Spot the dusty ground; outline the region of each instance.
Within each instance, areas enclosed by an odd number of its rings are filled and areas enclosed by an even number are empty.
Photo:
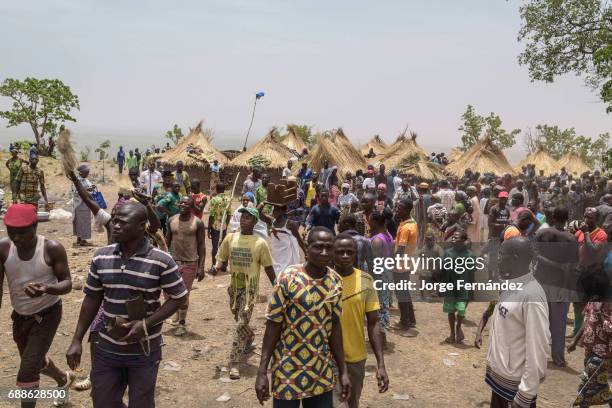
[[[440,303],[417,303],[415,307],[418,324],[418,336],[409,338],[393,332],[389,334],[390,348],[384,353],[391,384],[387,394],[378,394],[373,371],[376,363],[371,352],[368,358],[367,373],[362,400],[362,407],[487,407],[491,392],[483,381],[486,349],[478,350],[471,345],[480,315],[486,307],[486,303],[473,303],[468,307],[466,328],[466,345],[460,346],[440,344],[447,335],[447,320]],[[163,350],[163,361],[160,368],[157,389],[157,406],[163,408],[180,407],[258,407],[253,386],[260,356],[252,354],[242,372],[243,379],[229,383],[221,380],[227,373],[219,373],[217,367],[226,365],[234,326],[229,310],[226,289],[229,282],[228,276],[218,276],[194,285],[188,319],[189,334],[181,338],[173,337],[167,324],[164,329],[166,345]],[[546,381],[542,386],[538,401],[538,407],[568,407],[575,396],[582,355],[580,350],[568,356],[569,367],[563,370],[549,368]],[[3,306],[0,310],[0,390],[13,386],[19,361],[16,348],[11,337],[10,302],[5,288]],[[39,233],[61,241],[67,249],[73,274],[85,278],[89,261],[95,249],[72,249],[71,222],[52,221],[40,224]],[[62,367],[66,367],[65,354],[74,329],[83,295],[79,290],[64,296],[64,316],[50,353],[51,357]],[[57,165],[45,160],[42,167],[47,171],[49,193],[57,203],[65,202],[68,182],[61,174]],[[265,303],[260,303],[256,307],[252,322],[259,350],[264,327]],[[116,191],[115,184],[98,182],[100,165],[96,162],[91,176],[110,202]],[[70,407],[91,407],[91,401],[87,392],[72,392]],[[85,375],[89,367],[89,354],[85,344],[81,375]],[[94,244],[105,245],[105,234],[94,234]],[[214,401],[225,392],[231,394],[231,400],[224,403]],[[163,365],[170,362],[178,363],[179,371],[165,370]],[[262,278],[262,294],[269,294],[271,285]],[[393,395],[407,395],[409,400],[396,400]],[[52,386],[52,382],[44,377],[43,385]],[[4,226],[0,223],[0,236],[5,236]],[[444,359],[454,362],[451,366],[445,364]],[[0,402],[0,407],[15,405]],[[109,174],[114,175],[117,168],[112,168]],[[50,402],[38,406],[51,406]],[[205,265],[210,266],[210,257]]]

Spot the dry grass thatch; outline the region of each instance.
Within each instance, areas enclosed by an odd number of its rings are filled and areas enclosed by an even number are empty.
[[[301,137],[296,134],[294,125],[287,125],[288,134],[282,139],[281,143],[286,146],[290,149],[300,153],[306,148],[308,147]]]
[[[544,176],[549,176],[555,174],[559,171],[560,167],[558,161],[556,160],[545,151],[543,147],[539,147],[535,152],[530,154],[518,163],[515,167],[515,171],[518,172],[522,171],[522,167],[528,164],[535,164],[536,174],[540,174],[540,171],[544,171]]]
[[[458,159],[446,166],[445,170],[449,173],[456,176],[463,176],[466,169],[470,169],[475,172],[483,173],[493,173],[499,175],[506,173],[513,174],[516,173],[499,147],[495,146],[489,138],[483,138],[478,141],[471,147]]]
[[[78,164],[78,160],[73,146],[71,140],[71,132],[67,129],[63,129],[60,133],[57,140],[57,148],[61,155],[61,160],[62,166],[66,176],[76,168]]]
[[[592,170],[584,161],[581,156],[575,153],[570,152],[565,155],[559,159],[557,171],[561,169],[561,167],[565,167],[568,173],[576,175],[580,175],[585,172],[588,172]]]
[[[273,128],[268,132],[266,136],[253,145],[244,152],[235,157],[230,163],[230,166],[243,167],[250,167],[249,159],[259,155],[267,159],[270,163],[267,167],[276,168],[284,168],[287,164],[288,160],[294,155],[289,148],[275,139],[276,128]]]
[[[415,155],[426,160],[428,159],[428,155],[425,150],[420,147],[416,142],[417,134],[413,132],[409,138],[405,134],[401,134],[393,144],[387,148],[381,160],[387,169],[395,169],[399,168],[404,160],[411,156]]]
[[[430,161],[426,158],[424,158],[416,154],[414,154],[403,161],[400,165],[398,169],[401,174],[410,174],[415,176],[420,179],[431,181],[440,180],[445,178],[444,170],[443,167]]]
[[[160,158],[161,162],[165,164],[175,165],[178,161],[182,161],[186,167],[205,167],[210,164],[216,159],[222,165],[226,165],[229,161],[225,156],[212,145],[211,134],[206,135],[203,129],[203,123],[201,120],[195,128],[191,129],[188,135],[182,139],[174,148],[162,154]],[[187,148],[191,144],[194,150],[192,153],[188,153]]]
[[[340,127],[331,138],[322,136],[318,137],[315,147],[310,155],[308,161],[313,171],[319,171],[323,166],[324,161],[327,160],[331,166],[337,166],[339,174],[343,174],[348,171],[354,173],[360,169],[365,170],[367,164],[364,158],[348,139]]]
[[[464,152],[461,149],[457,148],[453,148],[447,157],[449,163],[457,160],[461,157]]]
[[[384,143],[379,135],[375,135],[372,139],[369,140],[366,144],[361,147],[360,151],[363,156],[367,155],[370,151],[371,148],[373,151],[376,156],[384,154],[388,146]]]

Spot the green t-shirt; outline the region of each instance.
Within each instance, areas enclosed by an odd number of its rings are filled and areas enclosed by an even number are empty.
[[[172,192],[168,192],[159,200],[157,204],[162,207],[166,208],[169,212],[169,216],[172,216],[178,214],[180,210],[178,204],[181,198],[180,194],[176,195]]]

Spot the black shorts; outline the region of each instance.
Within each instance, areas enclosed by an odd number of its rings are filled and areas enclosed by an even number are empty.
[[[17,377],[17,386],[23,388],[31,388],[39,386],[40,373],[46,366],[46,355],[52,343],[62,316],[62,305],[60,300],[53,305],[32,316],[23,316],[14,311],[11,316],[13,323],[13,338],[18,348],[21,359],[20,365]]]

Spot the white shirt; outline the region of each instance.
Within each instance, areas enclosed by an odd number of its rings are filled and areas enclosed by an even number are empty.
[[[441,203],[446,209],[449,213],[454,206],[455,202],[455,192],[447,188],[441,188],[436,194],[439,198],[440,196]]]
[[[402,178],[398,177],[400,176],[395,176],[393,179],[394,191],[398,191],[400,189],[402,182]]]
[[[290,169],[287,167],[285,167],[282,172],[282,178],[287,178],[291,176],[292,174],[291,169]]]
[[[365,178],[363,182],[362,187],[364,190],[369,189],[374,189],[376,188],[375,181],[373,177],[367,177],[369,178]]]
[[[144,188],[148,195],[152,195],[154,188],[162,184],[162,177],[161,173],[156,170],[152,172],[148,169],[141,173],[139,178],[139,182],[140,186]]]
[[[493,312],[489,348],[487,354],[487,370],[492,370],[496,375],[510,382],[518,382],[518,391],[517,398],[528,400],[535,398],[538,392],[539,384],[544,380],[547,366],[547,358],[550,354],[550,345],[549,314],[546,296],[543,288],[535,279],[532,272],[517,278],[508,281],[512,283],[523,283],[522,290],[500,292],[500,299]]]

